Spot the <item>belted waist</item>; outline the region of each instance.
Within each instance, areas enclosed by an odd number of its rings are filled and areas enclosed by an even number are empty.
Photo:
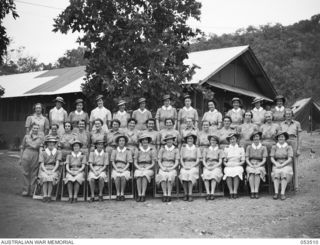
[[[175,160],[171,159],[169,159],[163,158],[162,161],[171,162],[175,162]]]
[[[153,162],[149,161],[142,161],[138,162],[138,164],[151,164]]]
[[[261,157],[260,159],[258,158],[257,158],[250,158],[250,160],[262,161]]]
[[[120,160],[116,160],[115,163],[120,163],[127,164],[127,162]]]
[[[288,158],[276,158],[277,161],[282,160],[286,161]]]
[[[51,162],[49,163],[44,163],[45,166],[55,166],[55,162]]]
[[[199,144],[199,146],[209,147],[208,146],[210,145],[208,144]]]
[[[194,158],[183,158],[184,161],[196,161],[198,159]]]
[[[206,161],[210,161],[217,162],[219,161],[219,159],[211,158],[206,158]]]

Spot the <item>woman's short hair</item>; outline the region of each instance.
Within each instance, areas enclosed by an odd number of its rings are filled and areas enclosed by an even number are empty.
[[[230,116],[224,116],[222,120],[223,122],[225,119],[229,119],[232,124],[232,120]]]
[[[246,110],[244,114],[243,115],[243,119],[247,113],[250,113],[251,117],[252,118],[253,118],[253,114],[251,110]]]
[[[55,123],[51,125],[50,128],[51,130],[52,128],[52,127],[56,126],[57,129],[59,129],[59,125]]]
[[[79,122],[83,122],[85,126],[85,128],[87,124],[85,120],[83,119],[82,119],[78,121],[78,125],[81,123]]]
[[[73,126],[71,122],[69,121],[68,121],[64,122],[63,126],[64,124],[64,130],[66,125],[66,124],[70,124],[71,128],[71,130],[73,130]]]
[[[104,124],[102,120],[103,119],[98,118],[94,120],[93,123],[96,123],[94,122],[99,121],[101,124],[102,126]]]
[[[167,121],[171,121],[173,125],[174,123],[174,119],[172,118],[166,118],[165,120],[165,124],[166,126]]]

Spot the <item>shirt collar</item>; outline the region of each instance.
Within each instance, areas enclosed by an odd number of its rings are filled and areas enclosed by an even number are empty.
[[[280,107],[276,106],[275,109],[277,111],[282,111],[280,112],[284,111],[285,107],[283,106]]]
[[[256,150],[256,149],[260,149],[262,146],[262,145],[260,142],[257,147],[253,142],[252,144],[252,148]]]
[[[194,150],[196,146],[194,144],[190,147],[187,143],[186,145],[186,149],[189,150]]]
[[[119,109],[118,114],[120,115],[122,115],[120,116],[126,115],[127,112],[124,110],[122,113]]]
[[[278,143],[276,144],[278,148],[286,148],[288,145],[286,142],[285,143],[281,145],[281,144]]]
[[[139,107],[138,111],[141,113],[145,113],[147,111],[146,107],[144,110],[141,110]]]
[[[285,124],[293,124],[294,122],[292,118],[289,123],[288,122],[286,119],[284,122]]]
[[[214,111],[209,110],[208,112],[211,113],[216,113],[217,111],[217,109],[212,110]]]
[[[72,150],[72,153],[71,153],[73,157],[79,158],[81,156],[81,152],[80,152],[77,154],[75,154]]]
[[[139,147],[142,152],[148,152],[151,148],[150,149],[149,145],[147,149],[145,149],[141,146]]]
[[[187,111],[189,111],[193,110],[193,107],[191,106],[188,108],[185,106],[182,108]]]
[[[172,151],[176,148],[175,147],[173,144],[170,148],[166,145],[165,144],[165,149],[168,151]]]
[[[55,155],[57,151],[57,149],[55,148],[51,151],[47,148],[46,147],[45,152],[48,154],[46,155],[52,156],[50,155]]]
[[[216,146],[214,148],[211,146],[210,145],[209,150],[213,151],[217,151],[219,148],[220,147]]]
[[[56,107],[52,108],[56,111],[62,111],[63,109],[63,107],[60,107],[59,109]]]
[[[97,149],[95,149],[95,154],[98,156],[102,156],[104,152],[103,150],[99,153]]]
[[[117,151],[122,153],[126,151],[126,147],[125,146],[122,150],[118,147],[117,146]]]
[[[103,105],[101,108],[98,106],[95,108],[98,110],[102,110],[106,109]]]
[[[235,144],[234,146],[231,144],[229,144],[229,148],[239,148],[238,144]]]
[[[241,110],[240,106],[238,109],[234,109],[233,107],[232,111],[235,112],[240,112]]]
[[[76,109],[75,112],[75,114],[78,115],[82,115],[83,114],[83,110],[82,109],[79,113]]]
[[[260,107],[258,110],[255,106],[253,110],[254,111],[259,111],[259,112],[263,111],[263,107]]]
[[[168,107],[164,106],[162,106],[162,109],[165,110],[171,110],[172,108],[172,106],[170,104]]]

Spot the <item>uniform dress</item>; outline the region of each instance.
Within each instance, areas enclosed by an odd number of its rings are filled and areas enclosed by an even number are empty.
[[[71,152],[72,151],[71,142],[75,140],[76,136],[74,133],[70,132],[66,132],[61,136],[59,144],[62,155],[62,161],[65,161],[67,157]]]
[[[85,156],[86,154],[87,160],[89,156],[90,142],[90,133],[88,131],[84,130],[80,131],[79,129],[78,131],[75,135],[75,138],[79,140],[82,144],[81,151]]]
[[[289,135],[288,144],[292,146],[293,152],[295,157],[297,155],[298,147],[298,141],[297,137],[300,132],[302,131],[300,122],[293,120],[289,121],[291,122],[285,121],[284,121],[280,124],[281,130],[282,131],[287,132]]]
[[[223,150],[228,144],[229,146],[229,143],[226,138],[227,138],[230,133],[234,133],[237,132],[233,129],[231,128],[225,129],[227,128],[223,127],[222,128],[218,130],[217,136],[219,137],[220,141],[220,148]]]
[[[152,115],[150,111],[146,109],[143,110],[143,112],[140,108],[132,112],[132,118],[136,119],[137,120],[136,129],[139,130],[145,130],[147,129],[146,125],[146,121],[151,118],[152,118]]]
[[[39,150],[42,145],[43,145],[44,139],[43,135],[41,134],[36,135],[30,134],[28,134],[24,136],[24,137],[20,148],[23,150],[21,163],[23,174],[23,192],[25,192],[29,193],[29,191],[33,191],[34,189],[35,183],[37,176],[39,165]]]
[[[241,163],[240,162],[245,160],[245,152],[243,147],[239,147],[237,143],[235,146],[231,145],[228,146],[224,148],[224,156],[227,161],[228,164],[233,164],[231,163],[237,164]],[[244,171],[242,166],[236,165],[238,166],[225,166],[224,169],[224,174],[223,178],[224,180],[228,177],[233,177],[231,178],[238,176],[242,181],[243,177],[243,173]]]
[[[90,122],[93,123],[96,119],[100,119],[104,122],[103,123],[102,127],[103,131],[108,132],[108,127],[107,122],[112,120],[112,116],[110,110],[109,110],[103,106],[104,107],[97,107],[91,111],[90,118]],[[93,125],[92,130],[96,130],[95,125]]]
[[[239,108],[237,110],[233,108],[234,109],[229,110],[226,115],[230,117],[232,121],[231,126],[231,128],[235,128],[241,124],[242,124],[243,120],[243,115],[244,117],[245,111],[243,109]]]
[[[138,147],[140,148],[135,152],[135,156],[134,157],[137,162],[137,164],[138,166],[144,168],[142,169],[136,169],[134,173],[134,177],[136,178],[141,177],[146,177],[149,183],[150,183],[152,176],[153,178],[154,172],[152,169],[144,169],[148,167],[153,163],[151,162],[156,160],[156,151],[150,147],[146,148],[148,149],[143,149],[142,147]]]
[[[165,167],[170,168],[174,166],[177,160],[179,161],[180,160],[180,156],[179,151],[174,145],[170,148],[165,145],[164,147],[159,150],[158,157],[158,161],[162,163],[162,166]],[[164,181],[169,181],[174,184],[177,173],[176,169],[172,169],[172,170],[166,172],[161,169],[159,169],[158,173],[156,176],[156,183],[159,184]]]
[[[127,128],[127,122],[130,117],[130,114],[125,111],[121,112],[122,111],[117,111],[117,112],[113,114],[113,119],[117,119],[119,120],[121,124],[120,123],[120,128]]]
[[[280,129],[279,125],[272,122],[273,123],[266,123],[260,126],[260,130],[262,133],[262,144],[266,146],[269,154],[271,149],[271,148],[275,143],[275,137],[277,133]]]
[[[220,160],[222,160],[224,152],[217,146],[213,148],[211,145],[209,148],[204,149],[203,154],[203,159],[205,159],[206,163],[209,167],[212,167],[218,164]],[[212,180],[214,179],[218,184],[223,176],[221,165],[220,167],[218,167],[214,168],[213,170],[209,170],[208,168],[204,166],[203,170],[203,174],[201,176],[203,180]]]
[[[130,164],[133,162],[131,150],[125,147],[121,150],[118,146],[116,149],[112,151],[111,157],[110,161],[114,163],[118,169],[124,169],[128,162]],[[126,180],[129,180],[131,177],[130,170],[128,169],[123,172],[119,172],[114,169],[112,169],[112,173],[111,176],[114,180],[115,179],[118,177],[125,177]]]
[[[272,146],[270,157],[272,157],[281,164],[286,161],[289,157],[293,157],[293,150],[291,146],[286,143],[282,145],[281,146],[278,142],[276,145]],[[290,182],[292,178],[293,174],[293,170],[292,163],[289,164],[281,168],[277,168],[273,165],[272,170],[271,176],[274,181],[275,178],[280,179],[286,178],[287,182]]]
[[[70,121],[73,127],[73,131],[76,132],[77,132],[78,128],[78,123],[80,120],[84,120],[86,123],[87,126],[89,123],[89,118],[88,113],[84,112],[83,110],[80,112],[79,112],[76,110],[71,112],[70,113],[68,117],[68,121]]]
[[[139,131],[135,129],[133,130],[126,129],[124,132],[125,132],[125,134],[128,138],[127,149],[128,147],[131,151],[134,157],[135,151],[136,151],[139,144],[138,141]]]
[[[165,129],[165,120],[168,118],[170,118],[174,120],[174,123],[177,119],[177,112],[176,108],[175,108],[170,105],[171,106],[165,107],[167,106],[163,106],[157,110],[155,118],[157,119],[155,120],[159,120],[159,130]]]
[[[154,130],[145,130],[143,131],[142,131],[138,134],[140,135],[142,134],[147,136],[151,138],[151,142],[149,143],[150,147],[154,149],[155,150],[157,150],[157,146],[159,145],[159,132]]]
[[[208,139],[208,136],[212,134],[211,133],[210,131],[206,132],[202,130],[203,131],[199,131],[197,137],[198,135],[197,140],[197,146],[199,147],[201,155],[201,159],[202,158],[204,150],[210,146],[210,143]]]
[[[114,129],[110,129],[108,133],[106,135],[106,142],[105,140],[106,146],[106,153],[108,153],[110,159],[112,151],[112,150],[116,149],[117,143],[116,145],[115,139],[118,135],[122,134],[122,130],[119,130],[115,131]]]
[[[189,145],[186,145],[181,148],[180,155],[181,159],[183,160],[186,167],[190,167],[192,165],[199,159],[201,154],[199,149],[194,145],[190,147]],[[180,169],[180,173],[179,178],[181,182],[184,181],[191,181],[194,185],[199,177],[199,165],[197,165],[188,170],[183,167]]]
[[[88,164],[89,163],[90,165],[91,163],[94,170],[100,172],[104,167],[109,165],[109,155],[102,150],[101,152],[98,152],[98,150],[94,150],[96,151],[90,152]],[[103,182],[108,182],[107,169],[107,168],[103,171],[97,175],[89,168],[90,169],[89,172],[87,179],[89,181],[93,179],[95,180],[102,179],[105,181]]]
[[[249,158],[250,161],[252,165],[256,165],[268,156],[267,148],[260,143],[259,144],[257,147],[255,144],[248,145],[246,149],[246,157]],[[264,166],[253,168],[249,166],[247,166],[246,169],[247,176],[248,178],[250,174],[259,175],[262,180],[265,181],[266,170]]]
[[[64,122],[66,122],[68,118],[68,116],[67,111],[63,108],[58,109],[55,107],[51,109],[49,113],[49,117],[51,125],[56,124],[59,126],[58,133],[60,135],[61,135],[65,132],[64,129]]]
[[[86,156],[84,155],[80,152],[76,154],[74,152],[70,152],[72,153],[68,155],[66,160],[66,164],[69,164],[69,167],[70,171],[77,171],[81,168],[83,164],[86,164]],[[85,178],[85,172],[83,169],[81,172],[74,176],[67,172],[65,178],[64,177],[64,182],[66,185],[69,181],[72,182],[77,182],[81,185],[84,182]]]
[[[251,110],[253,116],[252,118],[252,122],[258,126],[262,125],[264,123],[265,119],[265,114],[266,112],[261,106],[258,110],[255,106],[255,108]]]
[[[190,106],[189,108],[185,107],[179,110],[178,117],[178,121],[180,122],[180,126],[179,131],[182,132],[182,130],[186,128],[186,120],[187,118],[191,118],[193,121],[194,126],[196,121],[197,123],[199,119],[197,110]]]
[[[48,131],[50,126],[49,124],[49,120],[44,116],[42,114],[38,116],[35,114],[32,115],[27,117],[25,125],[26,128],[31,129],[31,125],[34,123],[38,124],[39,126],[39,130],[38,132],[44,135],[47,129]]]
[[[181,139],[183,142],[184,143],[186,144],[187,142],[184,141],[185,137],[189,134],[198,135],[198,129],[194,128],[196,127],[192,127],[190,128],[187,127],[185,128],[180,131]],[[196,142],[193,143],[196,144]]]
[[[91,149],[93,149],[95,145],[96,142],[99,141],[104,141],[104,142],[106,141],[107,133],[105,133],[105,132],[101,127],[98,131],[97,129],[91,132],[90,137]]]
[[[51,151],[47,148],[45,150],[40,152],[39,157],[39,164],[43,163],[46,170],[52,171],[55,167],[57,161],[61,161],[61,152],[55,148]],[[58,168],[54,173],[45,173],[40,166],[38,177],[42,185],[45,182],[52,182],[53,185],[56,185],[59,181],[60,177],[60,173]]]
[[[222,123],[222,114],[216,109],[212,110],[214,111],[208,111],[203,115],[202,122],[204,121],[208,121],[210,125],[210,127],[211,133],[215,133],[218,129],[218,124]]]
[[[285,120],[285,108],[284,106],[280,107],[276,106],[272,109],[273,117],[273,122],[279,124]]]
[[[258,127],[256,124],[252,123],[243,123],[237,127],[237,131],[239,132],[240,136],[240,146],[244,147],[245,150],[249,144],[250,145],[252,143],[250,139],[250,137],[254,131],[255,133],[258,129]]]
[[[162,146],[166,145],[166,142],[162,139],[164,139],[166,135],[171,135],[175,137],[176,137],[174,141],[174,145],[177,146],[180,144],[181,140],[179,131],[174,129],[169,129],[171,130],[166,129],[162,129],[159,133],[159,137],[160,145]]]

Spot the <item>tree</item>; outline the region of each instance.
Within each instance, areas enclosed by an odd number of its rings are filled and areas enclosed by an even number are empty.
[[[135,102],[137,97],[144,96],[153,100],[151,107],[155,108],[161,100],[161,95],[175,90],[177,96],[181,90],[181,83],[190,77],[195,67],[185,65],[183,61],[188,57],[189,40],[201,33],[198,29],[194,30],[185,23],[190,17],[199,20],[201,4],[195,0],[164,0],[160,1],[150,0],[72,0],[67,8],[56,18],[53,31],[65,33],[69,31],[83,33],[83,37],[79,37],[79,42],[86,47],[85,56],[88,60],[86,67],[87,76],[82,90],[90,99],[102,91],[108,95],[108,102],[113,106],[115,102],[113,98],[123,97]]]
[[[15,19],[19,16],[16,11],[16,7],[14,2],[12,1],[14,0],[1,0],[0,3],[0,65],[4,64],[3,63],[3,57],[6,53],[7,49],[7,45],[8,46],[10,41],[8,35],[7,37],[6,29],[3,25],[3,20],[5,17],[7,15],[11,13],[14,19]]]
[[[65,56],[60,57],[57,61],[56,67],[59,68],[70,67],[83,66],[87,65],[88,62],[84,57],[86,49],[87,48],[81,47],[79,47],[76,49],[67,50],[64,55]]]

